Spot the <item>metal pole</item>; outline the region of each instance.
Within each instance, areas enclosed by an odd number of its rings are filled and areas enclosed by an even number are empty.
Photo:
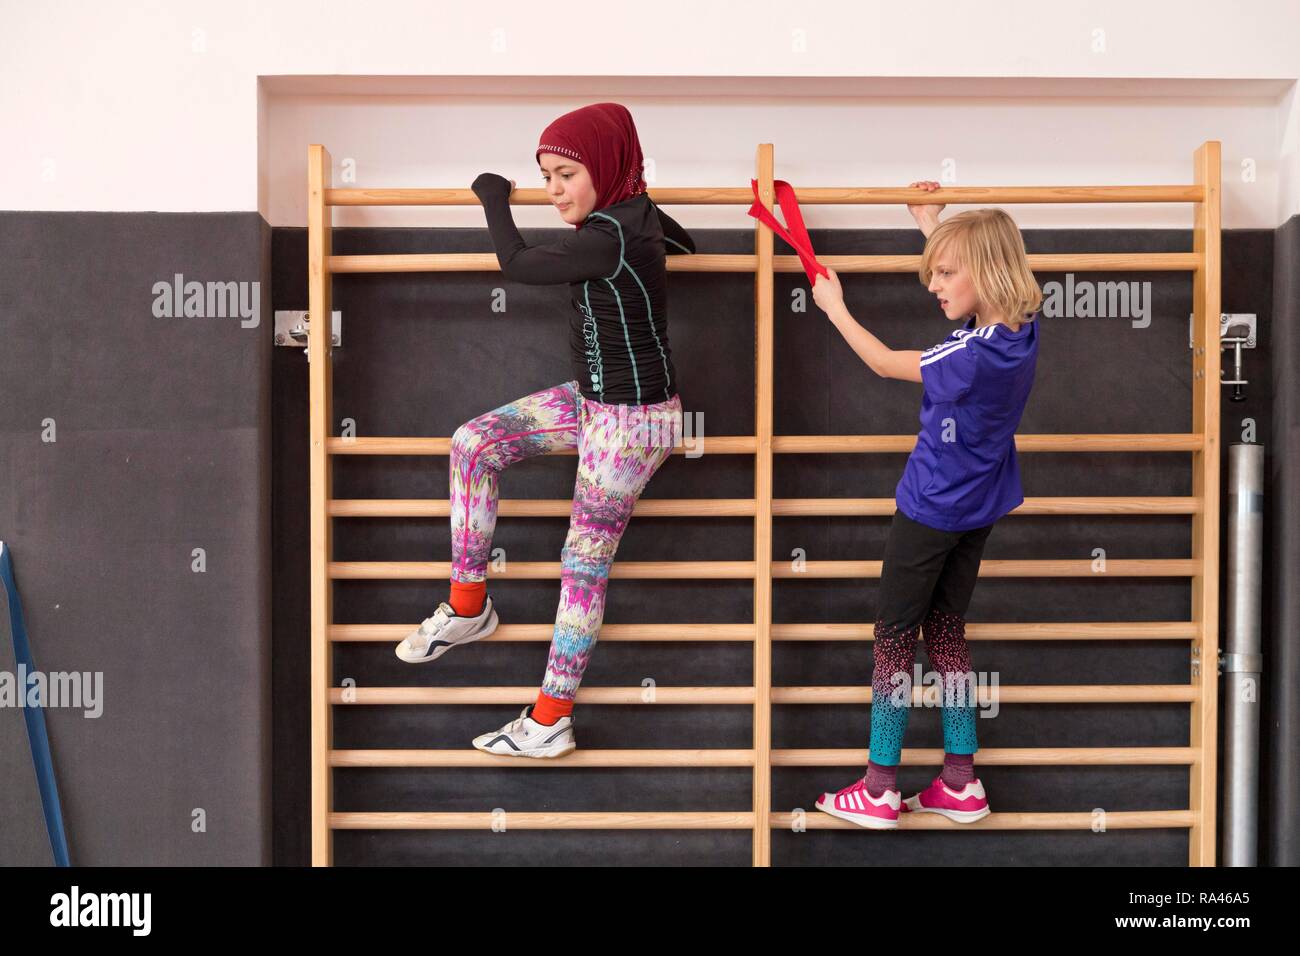
[[[1225,752],[1223,764],[1224,786],[1223,866],[1257,866],[1260,700],[1262,666],[1260,616],[1262,584],[1264,445],[1253,443],[1231,443],[1229,450],[1229,498],[1227,540],[1226,649],[1222,657]]]

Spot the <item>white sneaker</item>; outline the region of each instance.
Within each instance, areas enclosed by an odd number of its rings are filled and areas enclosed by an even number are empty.
[[[498,730],[478,736],[472,742],[475,748],[486,753],[515,756],[549,758],[562,756],[576,749],[573,715],[563,715],[552,725],[541,724],[529,717],[534,705],[529,703],[521,712],[520,716]]]
[[[417,663],[435,660],[452,647],[468,643],[490,635],[499,624],[491,596],[487,596],[482,610],[477,617],[458,616],[448,602],[441,602],[433,615],[426,619],[396,646],[395,653],[403,661]]]

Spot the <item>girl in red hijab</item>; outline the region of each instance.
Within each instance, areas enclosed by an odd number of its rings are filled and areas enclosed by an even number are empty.
[[[449,598],[396,648],[398,657],[410,662],[432,661],[452,647],[486,637],[499,622],[486,586],[486,571],[495,524],[500,471],[521,460],[561,449],[576,449],[578,460],[570,527],[562,553],[561,593],[545,675],[537,699],[504,727],[475,738],[473,745],[484,752],[533,757],[556,757],[574,750],[573,701],[603,618],[607,580],[613,557],[639,495],[680,439],[681,404],[668,341],[666,255],[695,252],[691,236],[650,200],[642,174],[643,156],[629,110],[617,103],[596,103],[562,115],[543,130],[535,154],[548,198],[573,231],[556,242],[528,246],[515,227],[508,200],[515,183],[493,173],[481,173],[471,187],[482,203],[503,278],[528,284],[569,284],[571,375],[567,382],[517,399],[465,423],[454,434],[450,459],[452,566]]]

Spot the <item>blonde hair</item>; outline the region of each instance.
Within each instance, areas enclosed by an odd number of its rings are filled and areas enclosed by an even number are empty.
[[[929,286],[933,272],[933,265],[941,252],[951,251],[959,263],[968,269],[977,298],[983,307],[1004,316],[1008,323],[1021,324],[1029,314],[1038,311],[1043,299],[1042,292],[1029,266],[1021,233],[1011,217],[998,207],[964,211],[943,221],[928,237],[921,260],[919,272],[920,282]]]

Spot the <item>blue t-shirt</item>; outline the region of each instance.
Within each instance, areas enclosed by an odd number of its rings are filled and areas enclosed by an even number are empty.
[[[1001,322],[976,329],[974,315],[942,343],[921,353],[920,369],[924,391],[920,413],[921,431],[896,490],[896,507],[912,520],[943,531],[962,531],[988,526],[1024,502],[1016,454],[1014,435],[1033,384],[1038,347],[1039,314],[1035,312],[1014,332]]]

